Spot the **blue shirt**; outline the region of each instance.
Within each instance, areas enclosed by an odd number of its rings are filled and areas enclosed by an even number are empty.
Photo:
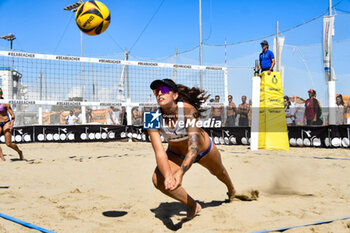
[[[269,50],[265,50],[267,51],[265,53],[261,52],[259,56],[259,59],[261,66],[262,69],[269,69],[271,67],[272,63],[271,59],[274,59],[275,58],[273,52]]]

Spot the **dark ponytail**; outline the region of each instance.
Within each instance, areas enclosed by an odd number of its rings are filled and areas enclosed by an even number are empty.
[[[179,84],[177,84],[178,89],[178,93],[179,95],[177,101],[184,102],[185,102],[192,105],[197,111],[194,115],[195,118],[199,118],[202,117],[202,113],[206,111],[205,109],[201,107],[202,104],[206,102],[206,101],[210,96],[211,95],[207,95],[206,96],[207,92],[198,88],[194,87],[190,88],[186,86]]]

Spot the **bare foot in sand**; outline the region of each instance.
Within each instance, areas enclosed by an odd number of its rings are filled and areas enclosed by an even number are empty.
[[[20,159],[20,160],[24,160],[23,153],[24,152],[20,151],[18,152]]]
[[[0,158],[2,161],[6,161],[4,157],[4,155],[1,148],[0,149]]]
[[[240,194],[234,194],[234,195],[227,193],[229,200],[229,202],[231,202],[235,200],[248,201],[250,201],[257,200],[259,196],[259,191],[257,190],[253,190]]]
[[[194,218],[201,210],[201,206],[200,204],[196,202],[196,206],[195,208],[188,211],[187,215],[186,220],[190,220]]]
[[[226,193],[228,196],[229,201],[231,202],[235,196],[236,192],[235,190],[231,190],[233,191],[229,191]]]

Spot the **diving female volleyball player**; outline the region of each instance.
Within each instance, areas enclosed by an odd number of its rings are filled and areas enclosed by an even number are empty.
[[[201,206],[189,195],[181,185],[184,174],[187,172],[193,163],[198,163],[206,168],[221,181],[226,185],[230,202],[235,196],[235,189],[229,176],[222,162],[220,154],[206,132],[195,124],[186,125],[187,122],[196,121],[201,117],[201,113],[205,111],[201,106],[208,98],[205,92],[195,87],[191,88],[175,83],[171,79],[154,80],[150,86],[153,91],[159,105],[159,109],[161,116],[161,129],[148,129],[148,131],[156,157],[157,166],[152,178],[155,187],[165,194],[181,202],[186,205],[188,209],[187,218],[192,219],[201,210]],[[168,148],[165,152],[161,141],[160,132],[168,140]]]

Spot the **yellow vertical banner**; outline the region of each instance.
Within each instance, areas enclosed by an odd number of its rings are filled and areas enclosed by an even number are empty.
[[[266,119],[265,92],[265,78],[261,77],[260,92],[260,96],[259,115],[259,148],[265,148],[266,146]]]
[[[279,72],[272,72],[269,76],[267,72],[263,72],[261,75],[260,114],[259,115],[259,149],[280,150],[289,150],[289,142],[284,106],[283,90],[281,76]]]

